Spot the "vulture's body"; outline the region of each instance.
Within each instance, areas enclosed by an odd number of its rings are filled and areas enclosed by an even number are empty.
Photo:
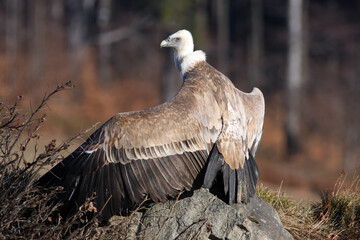
[[[98,129],[76,150],[41,178],[39,184],[46,187],[53,186],[64,186],[64,192],[59,198],[64,204],[63,210],[67,211],[84,203],[85,199],[95,194],[95,202],[98,210],[103,209],[101,216],[106,219],[137,203],[142,202],[147,194],[154,202],[163,201],[175,196],[181,191],[191,189],[201,170],[206,166],[204,181],[204,186],[210,189],[219,171],[223,176],[224,193],[229,196],[229,202],[247,202],[254,195],[258,174],[258,169],[253,158],[262,134],[264,111],[264,99],[261,91],[255,88],[249,95],[236,89],[230,80],[207,63],[203,52],[190,50],[185,56],[181,56],[181,50],[171,45],[175,50],[175,62],[181,73],[183,84],[177,95],[168,102],[150,109],[117,114]],[[182,30],[165,40],[170,43],[176,36]],[[164,39],[162,45],[167,46]]]

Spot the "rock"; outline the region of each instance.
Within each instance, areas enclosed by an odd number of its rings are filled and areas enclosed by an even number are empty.
[[[160,203],[154,204],[143,213],[139,214],[133,216],[131,229],[139,239],[225,239],[274,239],[278,240],[285,239],[293,239],[293,237],[284,229],[277,213],[271,205],[257,196],[253,197],[248,204],[240,204],[228,205],[213,195],[207,190],[202,188],[194,191],[192,196],[179,200],[170,200],[164,203]],[[137,226],[133,225],[137,222]]]

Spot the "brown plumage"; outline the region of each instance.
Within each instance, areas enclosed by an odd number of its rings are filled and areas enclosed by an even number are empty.
[[[175,196],[182,190],[190,190],[202,169],[207,166],[203,185],[210,189],[219,172],[223,174],[224,190],[229,197],[229,202],[246,202],[254,193],[259,171],[253,158],[261,137],[264,114],[264,99],[261,91],[255,88],[249,95],[236,89],[230,80],[207,63],[203,51],[194,51],[191,34],[185,30],[181,30],[162,42],[161,46],[174,48],[176,65],[180,71],[183,81],[183,86],[175,97],[168,102],[150,109],[139,111],[117,114],[99,128],[76,150],[42,177],[38,183],[43,186],[64,186],[64,192],[59,198],[65,204],[63,208],[65,212],[83,203],[89,197],[96,193],[95,202],[98,209],[104,209],[100,216],[106,219],[142,201],[147,194],[155,202],[162,201]]]

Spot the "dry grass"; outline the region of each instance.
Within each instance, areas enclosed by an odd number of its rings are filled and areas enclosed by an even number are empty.
[[[310,203],[302,202],[297,202],[279,191],[273,192],[264,187],[257,188],[257,194],[265,200],[272,204],[276,209],[285,228],[293,235],[294,239],[360,239],[360,205],[359,178],[354,179],[352,185],[346,188],[343,186],[345,179],[345,173],[341,172],[333,190],[322,195],[321,202]]]

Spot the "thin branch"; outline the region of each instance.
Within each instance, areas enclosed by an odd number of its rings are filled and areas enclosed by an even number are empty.
[[[29,117],[25,122],[20,130],[19,134],[17,136],[10,147],[7,153],[4,157],[8,157],[11,153],[15,145],[18,141],[22,135],[22,134],[26,128],[33,120],[36,115],[40,110],[54,94],[58,93],[58,92],[67,88],[72,88],[75,86],[73,85],[72,84],[70,80],[69,82],[68,82],[57,87],[54,91],[47,95],[45,95],[43,99],[37,108],[33,111]]]

